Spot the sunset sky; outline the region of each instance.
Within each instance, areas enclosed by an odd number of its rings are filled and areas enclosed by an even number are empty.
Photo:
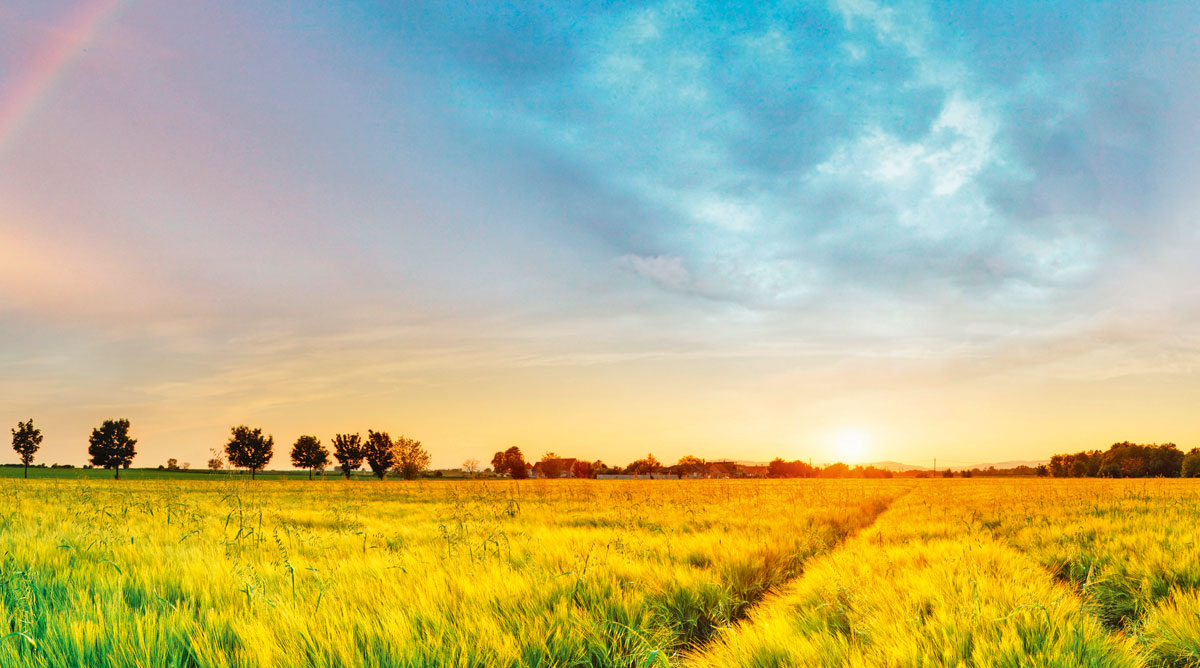
[[[382,429],[422,440],[442,468],[516,444],[532,459],[547,451],[623,464],[640,456],[889,460],[946,465],[1025,459],[1128,441],[1200,444],[1200,3],[1012,2],[694,2],[183,2],[5,0],[0,18],[0,427],[32,417],[47,437],[38,461],[84,464],[89,430],[106,418],[129,417],[140,446],[134,466],[154,466],[173,456],[201,467],[236,423],[262,427],[276,437],[276,468],[298,435]]]

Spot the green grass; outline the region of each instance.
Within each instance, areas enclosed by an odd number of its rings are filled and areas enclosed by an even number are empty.
[[[242,470],[227,470],[213,471],[206,469],[192,469],[171,471],[155,467],[123,469],[120,474],[122,480],[207,480],[242,477],[250,478],[250,472]],[[30,467],[28,474],[30,479],[60,479],[101,480],[114,478],[114,471],[110,469],[68,468],[52,468],[48,467]],[[269,470],[257,472],[255,479],[271,481],[308,480],[308,472],[301,470]],[[24,478],[24,469],[17,466],[0,466],[0,478]],[[342,479],[342,474],[328,469],[323,475],[314,474],[314,482]],[[354,480],[371,480],[375,478],[368,472],[358,471],[353,474]],[[445,473],[437,478],[428,475],[427,479],[463,480],[462,476]]]
[[[763,597],[799,574],[806,560],[828,551],[873,521],[905,487],[867,482],[753,483],[718,481],[597,482],[593,481],[476,482],[274,481],[215,476],[207,480],[125,479],[68,478],[8,481],[0,487],[0,619],[10,634],[0,645],[2,666],[488,666],[666,666],[744,616]]]
[[[0,482],[0,666],[357,667],[361,666],[786,668],[796,666],[1048,667],[1195,668],[1200,665],[1200,486],[1194,481],[926,480],[680,481],[391,481],[326,479],[309,482],[301,471],[279,477],[131,469],[117,482],[106,471],[36,469],[48,477]]]

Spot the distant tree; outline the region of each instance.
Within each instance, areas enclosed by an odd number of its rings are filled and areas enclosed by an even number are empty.
[[[376,432],[368,429],[368,436],[363,447],[364,457],[368,465],[377,477],[381,480],[385,479],[386,473],[396,465],[396,454],[395,445],[387,432]]]
[[[653,454],[648,454],[646,458],[635,460],[626,467],[626,473],[639,475],[650,474],[658,472],[662,469],[662,464],[655,458]]]
[[[588,461],[578,460],[572,465],[572,474],[575,478],[584,479],[593,478],[595,474],[592,466]]]
[[[675,472],[681,477],[693,474],[701,474],[705,473],[707,469],[705,460],[690,454],[684,456],[679,459],[674,468]]]
[[[848,477],[850,468],[846,464],[839,462],[827,466],[821,469],[819,476],[823,478],[841,478]]]
[[[329,464],[329,453],[317,437],[310,435],[303,435],[298,438],[294,444],[290,454],[292,463],[295,467],[309,470],[309,478],[311,481],[314,470],[322,469]]]
[[[431,456],[422,446],[420,441],[401,436],[395,441],[394,446],[396,461],[394,465],[395,470],[406,480],[412,480],[421,472],[427,469],[431,460]]]
[[[166,469],[171,471],[175,471],[179,469],[178,460],[175,458],[169,458],[166,465]]]
[[[506,450],[495,453],[492,462],[492,467],[498,475],[508,475],[514,479],[524,479],[528,477],[528,467],[520,448],[516,446],[512,446]]]
[[[12,429],[12,447],[20,456],[21,462],[24,468],[24,477],[27,478],[29,465],[33,462],[34,456],[39,449],[44,437],[40,430],[34,427],[32,418],[25,422],[18,422],[17,427]]]
[[[785,461],[780,458],[777,458],[768,464],[768,476],[774,478],[808,478],[816,475],[816,469],[806,462],[798,460],[790,461]]]
[[[601,460],[596,460],[591,463],[592,473],[593,477],[604,474],[609,474],[612,470]]]
[[[119,480],[119,472],[122,467],[127,468],[136,454],[135,447],[137,441],[129,436],[130,423],[128,419],[105,420],[99,428],[94,429],[89,439],[89,453],[92,465],[104,468],[111,468],[115,470],[115,478]]]
[[[1200,448],[1193,448],[1185,455],[1182,462],[1181,471],[1183,477],[1190,478],[1200,477]]]
[[[1049,469],[1046,465],[1042,464],[1035,467],[1035,473],[1037,477],[1045,477],[1049,476]]]
[[[352,434],[336,434],[333,440],[334,450],[333,456],[339,463],[344,474],[347,479],[351,478],[351,473],[362,466],[364,459],[363,445],[357,432]]]
[[[254,480],[257,470],[262,470],[273,457],[273,437],[269,435],[264,436],[260,428],[251,428],[245,425],[239,425],[231,429],[231,437],[225,447],[227,457],[231,465],[249,469]]]
[[[942,477],[945,478],[952,478],[954,474],[952,469],[946,468],[942,473]]]
[[[478,459],[471,458],[464,461],[462,467],[463,471],[468,475],[472,477],[476,476],[480,470],[480,463]]]
[[[222,469],[224,465],[224,461],[220,458],[212,458],[208,460],[208,468],[214,471],[218,471]]]
[[[555,452],[546,452],[536,467],[544,478],[555,479],[561,478],[566,468],[561,458]]]

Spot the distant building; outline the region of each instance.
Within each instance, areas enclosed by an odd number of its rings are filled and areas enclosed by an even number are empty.
[[[738,466],[734,461],[713,461],[705,463],[709,478],[728,478],[733,477]]]
[[[573,470],[578,458],[557,458],[534,463],[532,471],[532,477],[539,478],[547,477],[544,472],[548,468],[552,470],[556,468],[560,471],[558,478],[573,478],[575,474]]]
[[[769,467],[765,465],[737,465],[734,471],[734,474],[740,477],[767,477],[769,472]]]

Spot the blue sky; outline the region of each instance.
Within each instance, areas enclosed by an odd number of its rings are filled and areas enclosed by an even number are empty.
[[[1032,457],[1120,440],[1197,441],[1197,272],[1198,8],[1194,3],[884,3],[849,1],[734,4],[689,2],[467,3],[126,3],[46,89],[34,113],[0,150],[0,418],[44,417],[51,458],[80,462],[87,427],[117,413],[141,425],[146,458],[203,460],[233,423],[263,424],[281,439],[377,426],[424,437],[442,467],[512,444],[624,461],[643,454],[836,459],[837,433],[869,433],[874,459],[977,461]],[[15,2],[0,10],[0,99],[20,79],[79,2]]]

